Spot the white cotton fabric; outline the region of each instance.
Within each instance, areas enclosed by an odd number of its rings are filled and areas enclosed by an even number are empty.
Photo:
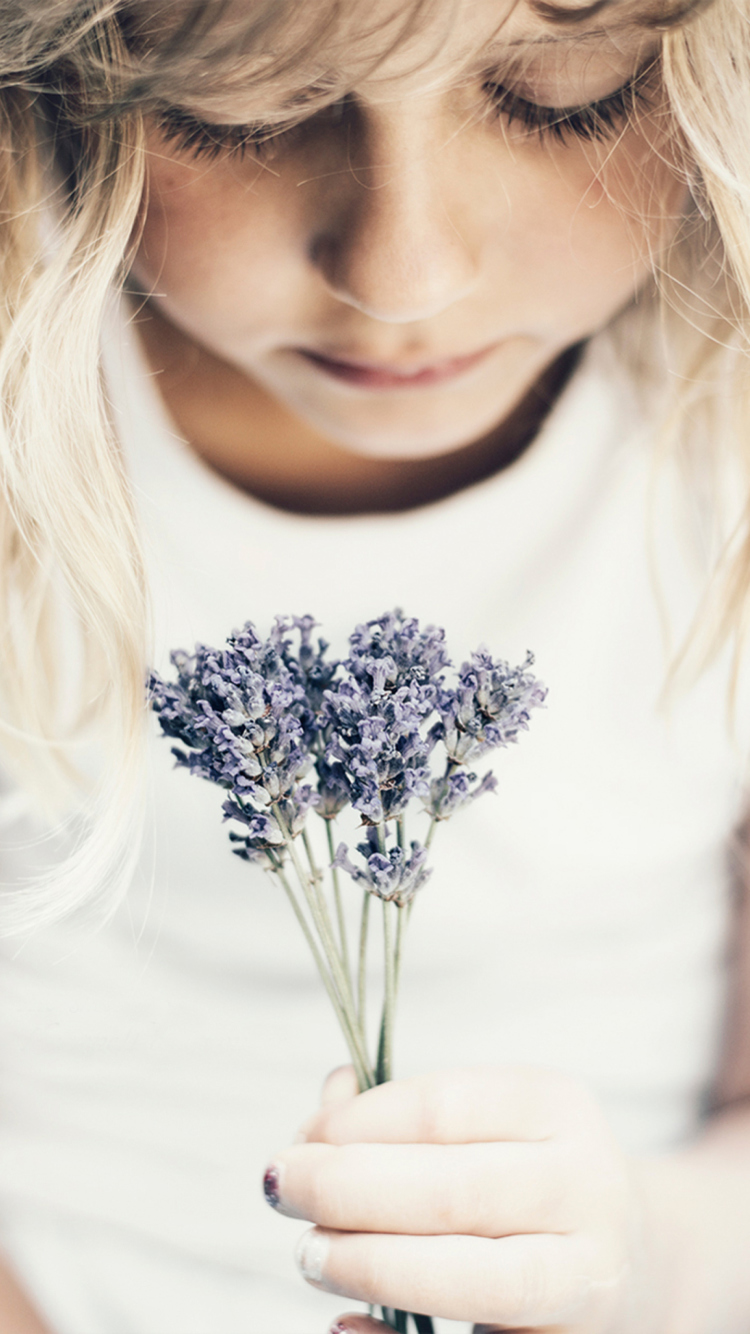
[[[740,715],[734,737],[726,721],[727,668],[720,663],[668,711],[658,709],[667,658],[654,570],[676,634],[688,623],[701,583],[700,537],[669,473],[653,493],[653,431],[605,336],[596,339],[533,446],[508,470],[447,500],[405,514],[354,518],[301,517],[282,513],[243,494],[215,475],[175,436],[129,328],[122,321],[110,336],[106,359],[111,399],[137,494],[154,591],[157,667],[167,671],[169,647],[220,641],[248,617],[266,632],[276,612],[315,613],[336,650],[356,622],[396,606],[445,627],[455,659],[482,643],[515,662],[531,647],[550,696],[519,745],[492,758],[500,785],[436,837],[434,877],[416,904],[407,945],[396,1041],[397,1074],[477,1062],[528,1062],[567,1069],[591,1085],[628,1148],[650,1152],[675,1144],[695,1130],[715,1064],[724,1002],[731,879],[727,846],[741,810],[747,730]],[[4,955],[0,988],[0,1239],[56,1334],[323,1334],[331,1317],[351,1304],[306,1288],[290,1257],[301,1225],[273,1215],[259,1193],[263,1168],[315,1106],[323,1074],[346,1057],[343,1044],[287,902],[261,871],[230,856],[218,790],[173,770],[168,745],[152,727],[149,832],[128,904],[98,932],[75,922],[49,928]],[[34,870],[33,824],[12,796],[3,809],[4,880],[18,880]],[[656,543],[649,544],[648,506],[655,493]]]

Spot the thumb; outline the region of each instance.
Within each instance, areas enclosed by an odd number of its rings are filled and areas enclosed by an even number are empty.
[[[358,1092],[358,1085],[353,1066],[348,1065],[335,1068],[326,1078],[321,1093],[321,1106],[326,1107],[347,1101],[356,1096]],[[304,1142],[307,1138],[308,1131],[316,1122],[319,1114],[316,1113],[306,1119],[300,1127],[296,1137],[296,1142]]]
[[[336,1068],[328,1075],[324,1083],[321,1094],[321,1106],[325,1107],[336,1103],[348,1101],[358,1094],[358,1084],[353,1065],[345,1065]]]

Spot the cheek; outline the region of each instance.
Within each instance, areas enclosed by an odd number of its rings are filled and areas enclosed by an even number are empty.
[[[138,274],[163,294],[165,307],[204,319],[219,311],[228,321],[248,311],[248,297],[252,293],[254,309],[264,305],[264,293],[279,292],[295,250],[296,225],[291,205],[285,207],[265,169],[252,162],[201,164],[200,160],[190,164],[164,163],[152,168],[149,177],[149,204],[136,266]]]
[[[592,145],[568,146],[547,154],[544,166],[539,165],[536,207],[530,212],[520,209],[523,268],[533,276],[536,291],[552,300],[558,312],[585,333],[614,314],[652,271],[655,256],[665,247],[677,226],[686,192],[675,171],[654,150],[634,135],[624,135],[617,146]]]

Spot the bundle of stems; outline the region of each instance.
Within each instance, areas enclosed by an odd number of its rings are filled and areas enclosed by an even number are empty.
[[[349,638],[350,656],[341,662],[328,661],[326,641],[312,642],[314,617],[277,617],[268,640],[260,639],[251,621],[230,637],[224,650],[198,643],[192,655],[177,649],[170,655],[178,680],[169,683],[153,671],[149,678],[150,699],[165,735],[183,744],[172,749],[178,765],[228,791],[223,808],[225,818],[239,823],[243,832],[229,831],[235,854],[271,872],[283,887],[308,944],[347,1043],[361,1093],[392,1078],[394,1024],[405,932],[414,898],[431,873],[425,863],[437,824],[497,786],[491,772],[481,778],[468,767],[487,752],[514,743],[527,728],[531,710],[543,704],[547,689],[529,673],[532,654],[517,668],[479,648],[459,668],[455,684],[446,684],[445,669],[450,666],[443,630],[432,625],[421,631],[417,620],[396,609],[355,628]],[[368,940],[373,896],[381,901],[385,979],[374,1061],[368,1047],[367,1001]],[[338,870],[364,886],[356,953],[351,951]],[[335,847],[333,821],[346,808],[359,814],[367,839],[355,847],[359,862],[350,861],[346,844]],[[419,800],[431,819],[424,843],[406,843],[404,813],[411,800]],[[385,1324],[405,1334],[412,1319],[418,1334],[433,1334],[430,1317],[382,1308]],[[312,807],[326,824],[327,858],[316,858],[306,823]],[[434,777],[432,755],[440,742],[447,760],[442,777]],[[318,860],[328,860],[329,885]],[[313,767],[315,785],[303,781]],[[296,655],[291,635],[300,636]]]
[[[335,864],[334,819],[325,819],[331,885],[326,893],[324,872],[317,860],[306,828],[298,840],[289,835],[280,849],[267,849],[268,871],[277,879],[286,894],[305,937],[337,1017],[351,1057],[360,1093],[392,1079],[393,1035],[404,939],[413,901],[381,900],[384,961],[384,990],[379,1022],[376,1059],[370,1060],[367,1030],[367,977],[368,935],[373,894],[365,889],[362,897],[356,956],[353,962],[338,870]],[[401,1334],[408,1334],[410,1318],[418,1334],[434,1334],[431,1317],[381,1307],[384,1323]],[[399,846],[406,848],[403,816],[397,821]],[[386,843],[385,824],[378,826],[378,841],[384,850]],[[273,810],[281,829],[285,829],[282,812],[277,807]],[[428,836],[429,842],[436,823],[433,819]],[[304,849],[304,858],[298,852],[299,841]],[[296,887],[288,874],[291,867]]]

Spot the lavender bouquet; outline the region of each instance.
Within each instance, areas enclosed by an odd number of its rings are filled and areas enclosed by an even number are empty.
[[[278,617],[268,639],[261,639],[250,621],[221,650],[198,644],[193,655],[177,649],[170,655],[178,677],[173,683],[151,673],[149,698],[165,734],[182,744],[172,749],[178,765],[224,788],[227,794],[223,809],[235,855],[261,865],[281,886],[302,929],[338,1019],[362,1091],[391,1078],[394,1020],[405,933],[415,896],[431,875],[428,858],[437,825],[497,786],[491,772],[480,778],[469,767],[486,752],[515,742],[528,725],[531,710],[543,703],[547,691],[530,672],[532,654],[517,668],[491,657],[484,647],[473,653],[449,683],[445,632],[394,611],[356,627],[349,639],[349,655],[341,662],[327,657],[327,642],[312,637],[317,624],[312,617]],[[372,899],[381,900],[384,992],[371,1056],[366,1012],[368,931]],[[335,823],[346,807],[356,812],[364,835],[354,850],[335,837]],[[362,890],[357,931],[350,930],[341,878]],[[316,854],[310,819],[323,820],[326,854]],[[408,1314],[383,1310],[385,1323],[406,1334]],[[406,823],[416,814],[424,823],[424,837],[407,839]],[[433,1330],[429,1317],[413,1315],[418,1334]]]

